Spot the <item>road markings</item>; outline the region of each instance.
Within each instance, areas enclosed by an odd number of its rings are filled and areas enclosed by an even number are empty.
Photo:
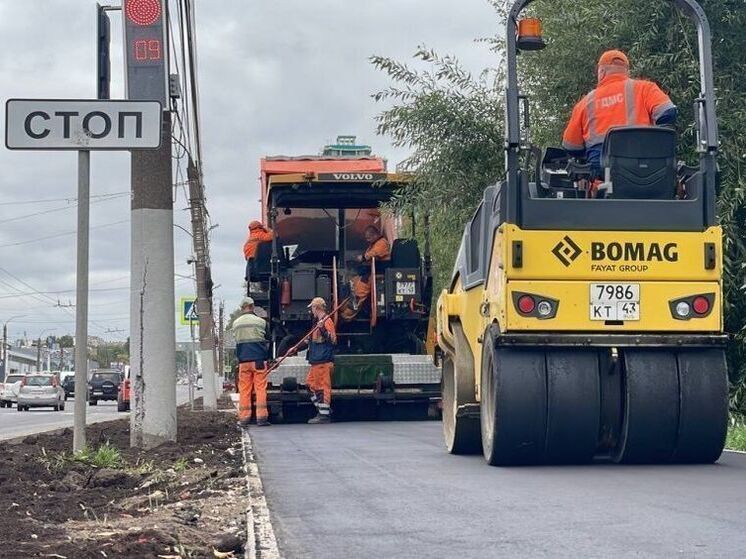
[[[247,539],[245,559],[281,559],[271,521],[270,513],[268,508],[258,467],[254,456],[252,440],[248,429],[242,429],[242,447],[249,499],[249,505],[246,512],[247,518]]]

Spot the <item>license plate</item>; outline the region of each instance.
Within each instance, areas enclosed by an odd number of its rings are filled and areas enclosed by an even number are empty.
[[[396,295],[416,295],[416,287],[415,282],[396,282]]]
[[[590,320],[595,321],[640,321],[640,284],[620,283],[590,284]]]
[[[99,394],[103,394],[103,391],[101,390],[94,390],[93,393],[97,395]]]

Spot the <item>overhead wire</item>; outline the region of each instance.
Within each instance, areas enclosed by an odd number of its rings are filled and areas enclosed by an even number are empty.
[[[18,201],[10,201],[0,202],[0,206],[19,205],[24,205],[45,203],[58,202],[77,202],[77,197],[64,197],[60,198],[32,199]],[[107,193],[89,196],[91,199],[126,196],[132,195],[130,191],[119,191],[121,192]]]
[[[0,248],[4,248],[31,244],[42,241],[57,238],[62,236],[77,235],[77,230],[73,231],[61,232],[55,234],[24,241],[21,241],[13,243],[0,244]],[[122,220],[100,225],[90,227],[89,230],[95,230],[131,222],[129,220]]]
[[[68,210],[73,209],[77,207],[77,202],[64,206],[50,209],[6,219],[0,220],[0,224],[10,223],[12,222],[19,221],[35,217]],[[89,203],[92,205],[116,199],[119,197],[109,197],[101,199],[93,200]]]

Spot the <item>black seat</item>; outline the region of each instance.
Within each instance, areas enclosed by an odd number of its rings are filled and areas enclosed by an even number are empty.
[[[258,245],[255,258],[247,261],[246,272],[247,278],[252,278],[252,280],[258,280],[270,274],[271,268],[272,242],[263,242]]]
[[[674,198],[676,187],[676,135],[674,130],[661,127],[615,127],[608,131],[603,147],[602,164],[610,173],[614,199],[646,199],[669,200]]]
[[[391,253],[390,268],[419,268],[421,260],[420,253],[416,240],[412,239],[396,239],[393,243]]]

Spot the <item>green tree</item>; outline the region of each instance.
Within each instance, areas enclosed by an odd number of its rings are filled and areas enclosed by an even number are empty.
[[[70,348],[74,347],[74,340],[72,336],[70,335],[62,335],[64,336],[60,336],[57,340],[57,343],[63,348]]]
[[[500,69],[486,69],[478,78],[467,74],[453,57],[439,55],[421,46],[414,56],[424,69],[415,71],[400,62],[383,57],[372,57],[372,64],[388,74],[394,85],[373,97],[389,105],[378,117],[378,132],[390,136],[395,145],[410,148],[412,155],[404,164],[418,179],[395,203],[400,206],[412,205],[433,208],[435,230],[433,252],[436,259],[436,288],[447,283],[464,223],[476,206],[483,188],[497,179],[502,171],[503,118],[501,93],[505,84]],[[612,0],[543,0],[532,5],[532,13],[543,20],[548,48],[540,52],[521,55],[519,68],[523,93],[529,94],[532,104],[532,140],[538,145],[557,145],[573,104],[595,85],[595,64],[601,52],[611,47],[628,51],[635,75],[658,81],[680,108],[679,132],[680,158],[695,164],[693,104],[699,93],[696,34],[689,20],[665,1],[631,0],[622,3]],[[746,301],[743,296],[745,282],[746,182],[742,169],[746,154],[746,88],[742,79],[746,69],[746,11],[743,0],[702,0],[702,4],[711,22],[721,133],[721,189],[718,202],[720,219],[725,231],[725,260],[726,330],[735,336],[729,350],[734,408],[746,412]],[[500,57],[503,51],[504,3],[493,0],[498,36],[484,41]]]

